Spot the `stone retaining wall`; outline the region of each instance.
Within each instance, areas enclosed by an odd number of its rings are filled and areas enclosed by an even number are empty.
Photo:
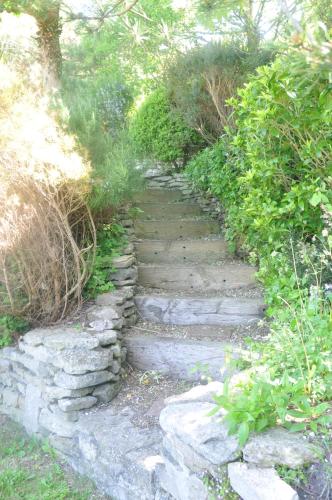
[[[112,400],[120,390],[123,369],[122,365],[126,358],[126,348],[122,346],[122,329],[135,324],[137,317],[136,309],[133,298],[137,275],[137,268],[133,245],[129,243],[122,255],[112,260],[116,271],[110,275],[110,279],[117,286],[116,290],[100,295],[90,307],[82,312],[78,325],[65,324],[50,328],[40,328],[29,331],[19,341],[17,347],[8,347],[0,350],[0,411],[23,425],[30,434],[48,436],[52,445],[60,451],[72,448],[71,439],[75,433],[80,418],[87,410]]]

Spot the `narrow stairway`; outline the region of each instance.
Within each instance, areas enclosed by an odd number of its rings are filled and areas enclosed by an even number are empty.
[[[226,242],[222,236],[219,222],[203,213],[198,204],[185,201],[180,190],[148,189],[135,197],[135,204],[140,210],[135,223],[136,247],[138,262],[138,280],[139,290],[135,300],[141,320],[127,332],[126,339],[130,363],[133,367],[144,371],[155,370],[171,377],[197,381],[203,373],[217,379],[225,377],[225,359],[230,351],[236,356],[243,339],[256,325],[263,313],[263,301],[255,282],[256,269],[228,255]]]

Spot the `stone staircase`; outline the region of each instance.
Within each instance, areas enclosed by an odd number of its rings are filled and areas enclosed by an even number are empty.
[[[210,375],[217,379],[223,379],[225,375],[225,361],[228,351],[236,356],[240,346],[224,341],[224,332],[255,325],[264,313],[263,301],[255,282],[256,269],[227,254],[227,245],[222,235],[219,222],[201,211],[199,204],[185,198],[181,190],[175,189],[149,188],[135,196],[135,206],[140,209],[134,225],[138,263],[138,293],[135,300],[141,321],[127,332],[125,337],[129,363],[135,368],[142,370],[155,370],[172,377],[188,380],[198,380],[201,374],[200,369],[195,373],[194,369],[203,365]],[[186,338],[181,338],[176,328],[173,336],[168,325],[176,325],[181,333],[181,328],[187,327]],[[200,336],[200,326],[204,334]]]

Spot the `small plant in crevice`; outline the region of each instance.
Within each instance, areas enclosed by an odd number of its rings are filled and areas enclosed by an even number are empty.
[[[195,374],[199,375],[202,382],[203,383],[208,383],[212,382],[212,377],[210,371],[209,364],[207,363],[203,363],[199,361],[195,363],[193,367],[189,369],[189,373],[195,375]]]
[[[16,334],[24,333],[29,327],[28,322],[21,318],[19,318],[9,315],[2,315],[0,318],[0,348],[8,346],[13,343]]]
[[[206,472],[203,478],[203,482],[206,487],[208,491],[208,500],[237,500],[240,498],[237,494],[232,488],[230,482],[227,471],[227,467],[220,467],[218,477],[213,477],[210,473]]]
[[[163,374],[161,372],[154,370],[148,370],[141,374],[139,378],[139,383],[142,385],[150,385],[153,383],[159,384],[164,378]]]
[[[293,487],[305,486],[307,484],[308,480],[307,472],[307,468],[303,467],[293,469],[288,467],[284,465],[277,465],[276,470],[279,476],[287,483]]]
[[[125,230],[121,224],[115,223],[104,224],[97,230],[97,244],[95,261],[90,278],[85,287],[84,294],[86,298],[95,298],[98,294],[106,292],[114,289],[114,286],[110,279],[110,275],[115,269],[112,262],[114,257],[120,255],[122,249],[125,245],[126,241]]]

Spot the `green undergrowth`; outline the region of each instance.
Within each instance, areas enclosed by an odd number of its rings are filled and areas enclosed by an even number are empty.
[[[127,241],[125,234],[125,230],[121,224],[115,223],[104,224],[97,230],[97,247],[95,260],[91,276],[85,287],[84,294],[86,298],[95,298],[97,295],[114,289],[114,285],[110,280],[110,274],[115,271],[112,261],[114,257],[119,256]]]
[[[28,322],[23,319],[19,318],[9,315],[2,315],[0,318],[0,348],[6,347],[13,343],[15,336],[26,331],[29,327]]]
[[[270,338],[264,343],[250,343],[250,354],[247,366],[247,372],[242,381],[237,384],[235,389],[225,382],[223,394],[216,396],[216,411],[222,408],[227,410],[226,421],[229,427],[229,432],[238,436],[240,444],[243,445],[251,432],[260,432],[277,424],[282,425],[292,431],[300,431],[308,429],[317,432],[321,426],[325,426],[331,424],[331,418],[326,414],[332,399],[332,340],[331,336],[332,322],[330,305],[321,298],[309,297],[294,305],[285,304],[284,310],[280,309],[278,318],[272,323]]]
[[[1,440],[0,455],[0,498],[8,500],[22,499],[27,500],[89,500],[107,498],[98,494],[90,481],[76,475],[59,460],[54,451],[47,442],[40,442],[27,436],[18,425],[0,416],[1,422],[0,436]]]

